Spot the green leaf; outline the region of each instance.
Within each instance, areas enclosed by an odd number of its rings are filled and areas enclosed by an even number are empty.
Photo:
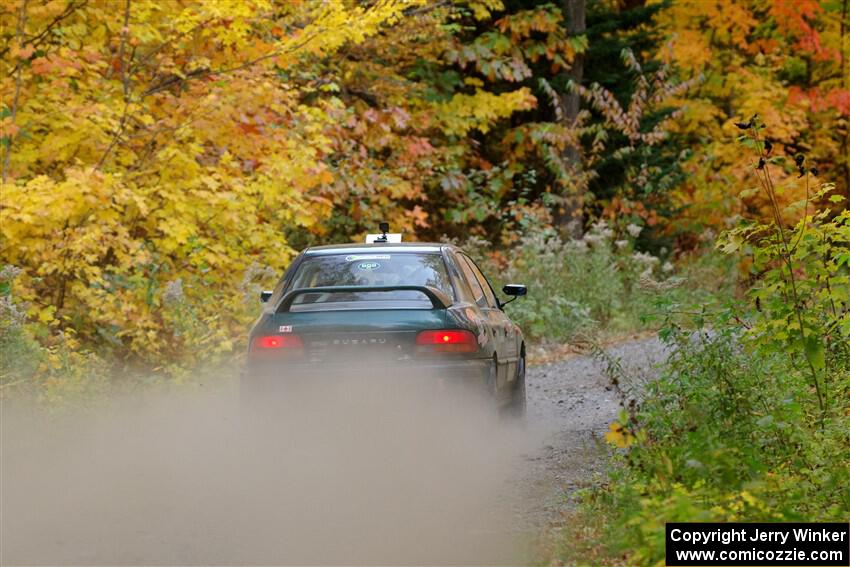
[[[771,415],[765,415],[756,421],[756,424],[761,427],[765,427],[773,423],[774,419],[775,418]]]
[[[760,191],[760,187],[753,187],[742,190],[739,194],[739,197],[743,199],[749,198],[755,196]]]
[[[817,372],[825,368],[825,355],[824,346],[819,336],[812,335],[805,338],[805,353],[808,360]]]

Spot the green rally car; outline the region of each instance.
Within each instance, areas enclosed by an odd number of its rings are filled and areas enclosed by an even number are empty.
[[[372,243],[312,247],[298,254],[274,290],[262,292],[263,312],[250,331],[247,368],[241,386],[243,398],[267,399],[294,382],[316,382],[331,374],[356,382],[359,374],[376,372],[404,381],[417,374],[471,386],[491,396],[498,406],[516,414],[524,414],[526,353],[522,333],[505,312],[506,303],[527,293],[524,285],[506,285],[501,291],[514,299],[501,301],[475,263],[459,248],[445,244],[388,242],[384,225],[384,235]]]

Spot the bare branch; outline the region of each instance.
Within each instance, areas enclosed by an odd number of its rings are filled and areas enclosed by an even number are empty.
[[[118,56],[119,58],[121,78],[124,98],[124,107],[119,124],[109,144],[96,165],[94,169],[99,170],[103,165],[110,154],[119,141],[123,134],[126,127],[130,103],[130,88],[129,75],[127,71],[128,64],[125,61],[125,53],[128,35],[129,35],[129,20],[130,16],[131,0],[126,0],[124,12],[124,17]]]
[[[73,1],[69,3],[65,10],[57,16],[38,34],[28,39],[24,39],[21,45],[32,45],[35,49],[44,41],[52,30],[62,21],[87,4],[88,0],[83,0],[79,4],[75,4]],[[0,51],[0,57],[4,56],[9,50],[9,48]],[[23,64],[20,62],[16,65],[15,70]]]
[[[322,27],[318,29],[297,44],[292,46],[285,50],[276,50],[254,59],[230,68],[212,69],[199,69],[187,74],[185,77],[170,76],[161,82],[151,87],[141,95],[143,98],[161,91],[177,84],[183,84],[193,79],[203,78],[231,73],[246,69],[267,60],[296,50],[302,47],[308,43],[322,31]]]
[[[450,2],[446,0],[443,0],[438,2],[429,4],[418,8],[409,8],[403,11],[404,15],[408,17],[422,14],[430,12],[439,8],[444,7],[450,5]]]
[[[131,0],[126,0],[124,16],[124,22],[121,33],[121,38],[118,57],[120,62],[120,69],[125,103],[127,103],[129,98],[129,76],[127,72],[127,65],[125,61],[125,53],[127,36],[129,31],[129,21]]]

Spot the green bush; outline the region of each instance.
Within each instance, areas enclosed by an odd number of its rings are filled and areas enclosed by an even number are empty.
[[[23,383],[34,375],[43,358],[40,346],[25,329],[26,317],[25,310],[13,299],[11,291],[14,280],[20,274],[20,270],[12,266],[4,266],[0,272],[0,386],[4,391],[8,389]]]
[[[703,304],[685,311],[669,300],[661,336],[670,343],[672,354],[661,377],[649,385],[640,403],[630,406],[606,437],[620,448],[608,486],[589,492],[582,515],[606,518],[594,536],[595,552],[602,548],[606,558],[627,557],[632,564],[650,565],[664,562],[664,523],[678,521],[847,521],[850,511],[850,355],[850,211],[830,212],[828,204],[842,202],[829,185],[810,189],[803,156],[794,159],[801,178],[806,175],[806,193],[802,201],[791,205],[805,212],[795,227],[785,227],[771,176],[769,152],[761,142],[755,118],[743,126],[751,129],[749,141],[760,154],[755,172],[773,207],[773,221],[745,223],[725,233],[718,244],[726,253],[743,255],[752,272],[752,283],[744,301],[733,301],[728,308],[713,311]],[[584,558],[569,547],[569,535],[556,551],[562,560],[580,561]],[[682,325],[683,315],[693,315],[690,326]],[[822,207],[820,213],[808,214],[811,205]]]
[[[732,289],[731,262],[718,260],[718,255],[710,253],[674,268],[672,262],[635,250],[634,243],[642,228],[632,225],[620,228],[597,222],[581,239],[562,241],[552,229],[534,228],[508,251],[494,251],[485,240],[471,239],[460,244],[473,257],[499,290],[504,283],[522,283],[529,286],[529,294],[506,308],[513,320],[517,322],[531,341],[561,343],[592,333],[615,334],[649,328],[652,323],[646,316],[660,297],[671,301],[713,295]],[[676,270],[689,277],[681,277]]]
[[[689,521],[845,521],[850,513],[850,418],[839,405],[821,425],[816,398],[805,377],[786,355],[754,356],[736,329],[728,328],[721,331],[669,331],[668,338],[675,350],[662,377],[649,385],[644,401],[623,422],[624,428],[635,438],[631,447],[619,453],[608,486],[588,493],[582,514],[608,518],[597,536],[611,558],[628,555],[630,564],[649,565],[664,561],[664,522]],[[834,382],[834,395],[846,393],[847,383]],[[574,559],[573,552],[562,543],[561,559]]]

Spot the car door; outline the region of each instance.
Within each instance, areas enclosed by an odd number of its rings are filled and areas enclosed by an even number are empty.
[[[476,312],[480,323],[484,328],[485,337],[480,337],[478,341],[486,340],[493,350],[498,354],[501,347],[497,342],[497,337],[486,298],[482,287],[478,281],[469,263],[462,257],[460,253],[455,253],[454,262],[461,273],[461,278],[466,284],[471,295],[470,299],[476,304]]]
[[[506,339],[505,352],[506,358],[513,363],[517,360],[520,354],[519,328],[511,320],[504,311],[495,295],[495,291],[489,281],[477,265],[471,258],[467,258],[473,271],[481,284],[485,289],[485,293],[488,297],[490,304],[494,306],[494,313]]]
[[[459,256],[462,268],[475,292],[481,290],[476,295],[476,300],[492,331],[500,368],[498,374],[498,387],[503,391],[507,391],[516,375],[516,357],[515,336],[513,336],[513,325],[500,308],[492,288],[486,278],[474,262],[462,252]]]

